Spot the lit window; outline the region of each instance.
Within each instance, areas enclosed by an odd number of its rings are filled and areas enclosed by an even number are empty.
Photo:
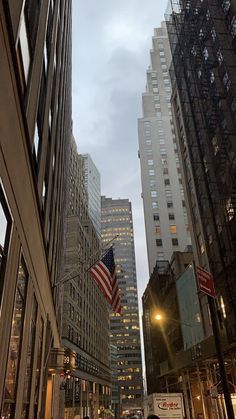
[[[153,209],[157,209],[158,207],[158,202],[154,201],[152,203],[152,207]]]
[[[176,225],[173,225],[169,226],[170,233],[172,234],[176,234],[177,233],[177,229]]]
[[[157,196],[157,192],[155,191],[151,191],[151,197],[156,198]]]

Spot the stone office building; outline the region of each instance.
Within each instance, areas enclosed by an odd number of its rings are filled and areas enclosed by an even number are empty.
[[[85,161],[78,153],[75,141],[72,137],[70,144],[70,163],[67,181],[67,213],[66,236],[64,265],[65,269],[64,276],[60,289],[63,300],[62,335],[63,346],[73,352],[75,356],[75,363],[73,371],[69,374],[65,374],[66,385],[65,390],[65,408],[64,417],[68,418],[72,415],[89,416],[96,419],[99,415],[99,411],[108,412],[111,401],[110,345],[109,338],[110,329],[109,314],[109,308],[105,298],[88,271],[90,267],[101,257],[101,243],[94,225],[89,216],[88,199],[88,191],[85,184],[84,167]]]
[[[11,418],[58,418],[59,383],[58,362],[51,369],[51,348],[60,348],[60,341],[57,318],[57,296],[55,284],[60,280],[61,270],[60,262],[62,237],[64,194],[64,173],[71,128],[71,1],[38,1],[26,0],[6,1],[0,3],[0,47],[1,51],[0,66],[0,252],[0,339],[1,343],[0,360],[1,379],[0,384],[0,417]]]

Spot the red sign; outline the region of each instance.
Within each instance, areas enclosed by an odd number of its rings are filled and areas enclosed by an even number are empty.
[[[214,282],[212,274],[204,269],[200,267],[196,267],[197,278],[198,282],[199,290],[204,293],[214,298],[216,297],[216,294],[214,286]]]

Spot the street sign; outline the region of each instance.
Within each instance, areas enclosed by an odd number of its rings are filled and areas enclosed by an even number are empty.
[[[214,298],[216,297],[215,289],[214,286],[214,282],[212,274],[201,267],[197,266],[196,268],[196,272],[197,276],[199,290],[204,293]]]

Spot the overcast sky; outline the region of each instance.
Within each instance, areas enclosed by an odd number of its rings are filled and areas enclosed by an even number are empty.
[[[149,54],[154,27],[158,27],[163,19],[166,6],[166,0],[73,0],[73,119],[74,133],[78,146],[79,153],[89,153],[101,174],[102,194],[114,198],[128,198],[132,202],[133,210],[137,274],[140,299],[148,281],[148,271],[141,190],[140,169],[137,153],[138,147],[137,124],[137,118],[142,116],[142,108],[141,97],[146,85],[146,71],[150,61]]]

